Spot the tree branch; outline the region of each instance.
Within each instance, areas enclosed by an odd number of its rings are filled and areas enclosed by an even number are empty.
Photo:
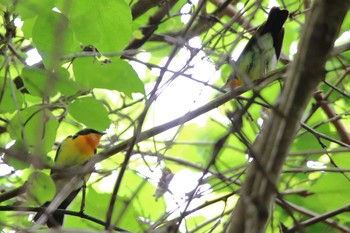
[[[299,226],[305,227],[307,226],[305,223],[311,222],[309,221],[325,215],[319,215],[319,214],[304,208],[300,206],[298,206],[290,202],[285,201],[284,199],[283,203],[281,200],[277,199],[276,202],[278,204],[283,208],[289,208],[293,209],[293,210],[298,212],[304,215],[311,217],[311,219],[305,221],[300,223]],[[342,232],[349,232],[350,230],[349,228],[343,225],[342,225],[335,221],[329,218],[324,218],[326,219],[322,219],[323,223],[324,223],[330,226],[335,229],[339,230]],[[292,230],[297,230],[297,229],[294,225],[294,227],[287,229],[286,233]],[[286,207],[286,203],[289,206],[287,207]],[[316,223],[315,221],[312,223]],[[344,208],[343,206],[341,209]],[[310,226],[311,224],[307,225]]]
[[[331,226],[335,227],[343,232],[349,232],[350,229],[343,226],[342,227],[344,228],[340,228],[339,225],[336,224],[336,222],[330,220],[329,218],[345,212],[349,212],[350,210],[350,205],[348,205],[332,211],[331,211],[321,215],[317,215],[307,220],[300,223],[301,226],[305,227],[310,226],[316,223],[328,220],[327,224],[331,224]],[[298,230],[294,226],[286,230],[285,233],[290,233],[295,232]]]

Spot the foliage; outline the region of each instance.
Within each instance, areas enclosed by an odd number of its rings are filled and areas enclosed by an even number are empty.
[[[285,36],[280,64],[279,79],[268,83],[257,95],[249,91],[234,100],[219,102],[220,88],[232,70],[228,61],[239,53],[256,27],[266,20],[266,13],[271,6],[269,1],[222,1],[214,0],[202,1],[170,0],[166,1],[90,0],[63,1],[59,0],[0,0],[0,7],[2,14],[0,34],[0,153],[0,194],[14,189],[29,180],[30,187],[26,196],[18,196],[0,203],[0,227],[1,231],[42,229],[28,218],[40,205],[53,196],[54,186],[48,175],[57,146],[64,138],[85,127],[107,132],[98,151],[102,154],[88,183],[85,198],[82,192],[70,207],[65,218],[64,228],[102,230],[111,226],[125,229],[132,232],[151,232],[156,229],[160,232],[170,232],[177,229],[181,232],[222,232],[239,195],[239,190],[246,177],[245,172],[250,160],[247,153],[276,102],[283,86],[287,64],[292,61],[309,6],[288,0],[276,2],[290,11],[290,17],[285,25]],[[334,50],[327,63],[324,82],[320,84],[313,100],[309,103],[283,169],[278,188],[279,193],[267,232],[279,232],[279,227],[291,228],[299,223],[308,232],[350,232],[348,208],[350,191],[349,108],[349,51],[339,49],[343,43],[349,45],[349,15],[345,20]],[[244,112],[242,129],[231,134],[232,124],[227,115],[240,104],[245,105],[253,95],[254,103]],[[32,65],[33,51],[37,51],[41,58]],[[311,225],[302,225],[313,217],[314,221]],[[85,204],[84,212],[80,212],[82,200]],[[329,219],[320,217],[330,212]],[[110,207],[112,215],[107,218]]]

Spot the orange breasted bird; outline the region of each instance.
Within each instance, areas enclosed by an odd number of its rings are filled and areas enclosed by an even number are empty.
[[[88,178],[89,178],[90,174],[86,175],[83,179],[75,184],[71,189],[72,191],[65,194],[59,193],[63,188],[72,178],[72,176],[67,176],[67,174],[58,174],[62,173],[62,169],[82,165],[95,155],[98,146],[101,138],[105,133],[97,131],[93,129],[84,129],[71,136],[67,137],[61,144],[58,149],[56,153],[55,162],[55,167],[60,168],[61,172],[55,171],[51,171],[51,175],[55,183],[56,189],[56,195],[66,195],[63,201],[58,207],[58,209],[66,209],[69,205],[74,199],[77,195]],[[55,212],[51,213],[47,218],[46,224],[50,227],[58,227],[63,224],[64,214]],[[34,217],[34,221],[38,221],[41,216],[46,212],[42,211],[37,213]],[[51,203],[48,202],[43,205],[47,206]]]
[[[288,16],[289,12],[286,10],[281,10],[277,7],[273,7],[270,12],[267,21],[262,25],[258,29],[248,42],[236,62],[233,62],[234,71],[228,78],[224,87],[227,88],[236,88],[244,84],[247,84],[257,79],[261,78],[267,73],[275,69],[280,55],[284,34],[284,30],[283,26]]]

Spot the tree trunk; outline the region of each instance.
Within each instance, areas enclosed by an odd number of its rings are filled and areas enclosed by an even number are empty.
[[[274,198],[278,192],[278,181],[286,156],[297,130],[300,125],[300,121],[313,93],[318,85],[323,80],[325,73],[325,64],[330,53],[339,30],[346,13],[350,5],[350,1],[338,0],[317,0],[307,16],[305,25],[303,29],[302,36],[298,49],[298,53],[288,72],[284,88],[270,116],[249,152],[253,160],[248,169],[247,173],[247,177],[241,191],[241,195],[229,221],[226,230],[227,233],[253,233],[264,232],[269,219],[270,213],[273,208]]]

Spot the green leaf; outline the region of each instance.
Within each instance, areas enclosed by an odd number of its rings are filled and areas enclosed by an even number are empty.
[[[55,72],[50,73],[46,70],[35,67],[24,67],[22,71],[22,78],[26,87],[30,93],[32,95],[40,97],[45,98],[49,96],[52,97],[56,95],[59,90],[65,96],[74,94],[80,90],[78,84],[74,80],[69,77],[70,75],[68,71],[60,66]]]
[[[164,212],[166,207],[163,196],[157,200],[155,199],[154,195],[156,191],[156,187],[149,183],[149,181],[138,175],[133,171],[127,171],[124,176],[127,182],[122,183],[122,187],[121,190],[120,195],[127,199],[133,197],[133,201],[132,203],[133,207],[137,212],[142,213],[140,216],[147,218],[155,222]],[[121,206],[117,208],[122,211],[123,207]],[[134,190],[138,190],[137,194]],[[121,219],[126,222],[126,219]]]
[[[50,111],[44,108],[34,107],[30,107],[16,113],[13,117],[9,123],[8,131],[9,131],[11,138],[20,141],[32,154],[46,157],[47,153],[52,150],[52,146],[54,145],[58,124],[57,120]]]
[[[72,30],[73,30],[77,39],[84,45],[92,45],[97,47],[100,52],[122,51],[132,37],[131,25],[132,19],[130,7],[125,1],[117,0],[101,0],[97,1],[93,0],[76,0],[72,2],[68,17],[71,23]]]
[[[10,4],[14,2],[11,0],[0,0],[0,4],[5,5],[3,6],[0,5],[0,6],[2,10],[6,8],[4,7],[9,7]]]
[[[79,91],[80,89],[77,83],[69,77],[70,76],[69,72],[65,69],[61,67],[58,68],[56,72],[49,73],[48,71],[35,67],[25,67],[22,71],[22,78],[24,82],[26,87],[30,93],[32,95],[40,97],[45,98],[49,96],[52,97],[57,94],[58,90],[64,95],[72,95]]]
[[[137,211],[133,204],[128,197],[118,195],[113,212],[113,218],[112,223],[118,226],[134,232],[142,232],[146,228],[141,228],[142,226],[146,227],[139,221],[138,217],[141,215]],[[85,202],[85,211],[87,215],[93,216],[100,219],[105,215],[108,209],[110,202],[110,193],[99,193],[91,187],[88,187]],[[99,229],[104,230],[103,226],[94,223],[85,219],[66,215],[64,225],[66,227],[84,229]],[[77,197],[69,208],[74,210],[79,211],[81,206],[81,202]]]
[[[56,80],[54,80],[52,74],[50,77],[50,74],[44,70],[36,67],[24,67],[22,71],[22,75],[21,75],[26,88],[27,88],[31,95],[32,95],[44,98],[51,96],[51,97],[57,94],[56,85]]]
[[[23,25],[21,29],[22,29],[23,34],[26,39],[31,39],[32,37],[33,28],[36,21],[36,18],[28,18],[30,19],[26,19],[23,21]]]
[[[116,207],[113,215],[115,220],[113,221],[117,223],[117,225],[134,232],[143,232],[146,228],[146,224],[139,221],[139,218],[140,214],[134,206],[135,203],[127,204],[131,202],[129,197],[124,197],[118,196],[118,199],[115,205]]]
[[[52,200],[55,195],[56,191],[55,183],[51,177],[45,173],[36,171],[31,174],[28,179],[27,194],[30,200],[37,204],[42,205],[48,201]]]
[[[103,131],[104,130],[109,127],[110,123],[109,117],[108,116],[108,112],[105,106],[99,101],[92,97],[84,97],[76,100],[68,106],[69,110],[69,112],[75,119],[88,127]]]
[[[63,15],[59,13],[53,11],[46,14],[42,14],[38,16],[33,27],[32,35],[33,39],[33,43],[36,47],[42,58],[44,63],[47,68],[57,67],[62,61],[60,60],[61,56],[73,53],[81,50],[78,42],[74,40],[74,35],[69,26],[69,22],[67,18]]]
[[[136,202],[134,204],[135,208],[139,211],[138,212],[142,213],[142,216],[150,219],[154,221],[156,221],[164,212],[166,208],[165,202],[163,197],[159,197],[156,201],[154,195],[156,192],[156,187],[155,187],[150,183],[143,180],[145,179],[139,176],[138,177],[139,180],[138,183],[141,183],[141,181],[144,181],[145,183],[142,188],[139,192],[135,197]]]
[[[180,144],[175,144],[168,150],[167,154],[178,158],[182,158],[187,161],[200,165],[207,165],[211,157],[212,152],[213,148],[213,144],[223,136],[224,132],[222,128],[218,127],[218,125],[212,121],[208,121],[205,127],[202,127],[195,123],[186,124],[180,133],[176,140]],[[181,144],[181,142],[192,142],[190,143]],[[172,167],[172,171],[176,171],[173,166]],[[182,165],[180,169],[182,169]]]
[[[93,188],[90,186],[86,189],[85,206],[84,213],[89,215],[100,219],[101,216],[105,216],[108,209],[108,204],[110,199],[110,195],[106,193],[99,193]],[[103,226],[100,225],[85,219],[74,216],[65,215],[64,226],[68,228],[81,229],[86,229],[103,230]],[[81,206],[81,191],[77,198],[76,197],[68,208],[70,210],[80,211]]]
[[[23,97],[19,91],[16,88],[14,83],[10,83],[13,81],[8,78],[1,78],[0,83],[0,92],[2,92],[0,99],[0,103],[1,107],[0,109],[0,113],[11,113],[15,111],[16,110],[21,108],[23,104]],[[4,82],[6,82],[6,84],[4,87]]]
[[[292,151],[295,151],[310,150],[311,146],[311,145],[315,147],[315,146],[321,148],[322,146],[316,137],[316,136],[311,133],[312,132],[305,131],[304,133],[296,137],[296,138],[293,143]],[[336,137],[338,136],[333,132],[331,132],[329,124],[323,124],[315,129],[316,131],[329,136]],[[331,143],[329,140],[323,139],[321,137],[320,141],[323,142],[321,143],[327,147],[329,147]]]
[[[349,181],[345,178],[343,174],[329,173],[324,173],[315,183],[310,189],[310,192],[316,193],[311,197],[318,198],[314,201],[308,200],[316,205],[322,206],[326,211],[330,211],[345,205],[349,203],[350,190]]]
[[[55,85],[60,93],[65,96],[73,95],[73,94],[77,93],[81,89],[77,83],[72,79],[70,77],[70,73],[65,69],[60,67],[57,71],[57,75],[58,79],[56,81],[56,85]]]
[[[140,93],[145,94],[144,87],[142,82],[138,77],[136,73],[130,65],[126,62],[122,60],[118,59],[113,60],[109,63],[100,62],[93,58],[79,58],[74,61],[73,65],[73,69],[76,81],[80,84],[87,89],[97,88],[101,88],[123,92],[130,97],[132,93]]]
[[[196,216],[191,216],[187,218],[186,219],[186,229],[191,230],[197,229],[198,231],[198,225],[200,225],[204,222],[205,222],[207,218],[205,216],[196,214]],[[214,224],[214,223],[210,224],[209,224],[205,227],[208,229],[204,230],[202,227],[201,231],[204,232],[210,232],[210,228],[214,227],[211,225]]]
[[[350,166],[350,159],[348,152],[344,152],[346,153],[339,153],[331,154],[332,159],[339,168],[349,168]]]
[[[55,0],[20,0],[22,1],[17,1],[15,12],[17,12],[22,20],[23,20],[39,15],[37,14],[41,14],[44,12],[50,12],[55,5]]]
[[[16,158],[8,154],[5,154],[3,159],[5,163],[11,166],[17,170],[22,170],[29,167],[30,164],[25,161],[21,159]],[[27,151],[27,148],[23,145],[22,141],[17,140],[10,148],[11,149],[13,149],[17,151]]]
[[[274,103],[276,99],[277,99],[279,95],[281,90],[281,86],[280,83],[276,82],[269,84],[268,88],[266,88],[262,89],[261,94],[261,95],[263,98],[263,100],[268,102],[269,103]],[[259,105],[259,109],[261,108]]]

